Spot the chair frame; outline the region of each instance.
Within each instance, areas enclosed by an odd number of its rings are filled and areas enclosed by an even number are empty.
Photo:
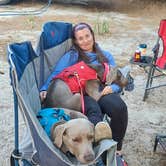
[[[48,45],[54,41],[55,43],[49,47],[41,50],[43,54],[44,58],[49,57],[50,61],[45,60],[45,63],[42,63],[44,70],[49,65],[50,69],[41,71],[41,56],[40,51],[38,54],[34,51],[30,41],[27,41],[19,43],[12,43],[8,45],[8,57],[10,77],[11,81],[11,85],[13,89],[14,99],[14,129],[15,129],[14,133],[15,139],[13,152],[11,153],[10,162],[10,166],[38,166],[36,165],[45,166],[47,165],[52,166],[57,166],[80,165],[76,159],[71,158],[71,159],[62,152],[56,147],[55,147],[50,139],[43,129],[36,116],[37,111],[41,109],[41,104],[39,96],[39,88],[41,81],[43,81],[38,73],[44,72],[45,76],[49,75],[52,71],[52,67],[66,51],[68,51],[71,46],[71,42],[70,31],[72,27],[72,23],[58,22],[46,22],[43,27],[48,29],[46,36],[48,37],[51,42],[46,42]],[[115,154],[116,150],[117,142],[109,139],[104,139],[98,145],[94,147],[95,155],[95,161],[97,161],[103,152],[107,151],[107,155],[106,160],[108,165],[116,166],[116,159]],[[21,113],[27,129],[28,130],[24,132],[25,136],[20,143],[19,136],[20,136],[19,129],[19,114],[19,110]],[[60,30],[66,34],[61,36],[60,37],[60,33],[52,33],[52,25],[54,30]],[[57,34],[58,38],[54,38],[53,34]],[[51,41],[49,35],[52,35]],[[43,28],[42,33],[45,32]],[[95,162],[91,163],[96,165]],[[43,65],[47,65],[46,67]]]
[[[166,83],[157,85],[154,85],[152,84],[154,79],[162,76],[166,76],[166,70],[159,68],[156,64],[157,59],[159,54],[160,44],[160,42],[159,44],[161,38],[159,37],[161,36],[159,36],[155,45],[153,49],[152,50],[154,56],[153,56],[151,64],[149,64],[150,69],[149,67],[148,78],[146,84],[145,90],[144,92],[143,101],[145,101],[148,97],[150,90],[153,89],[161,87],[166,86]],[[155,74],[155,70],[156,71],[160,72],[160,74]],[[166,21],[166,20],[160,20],[162,21]]]
[[[149,92],[152,88],[153,89],[161,87],[166,86],[166,83],[164,84],[157,85],[153,86],[152,83],[155,77],[156,78],[166,75],[164,74],[166,73],[163,73],[162,69],[158,68],[155,63],[156,63],[156,62],[158,55],[160,45],[159,43],[159,39],[157,43],[152,50],[154,54],[154,56],[152,60],[152,64],[151,62],[150,67],[148,74],[148,78],[146,84],[145,90],[143,98],[143,102],[144,101],[148,98]],[[162,74],[155,75],[155,71],[158,71]]]
[[[161,135],[157,134],[155,140],[155,142],[153,151],[156,152],[157,146],[159,144],[160,144],[162,148],[166,153],[166,140],[165,142],[166,138],[166,135]]]

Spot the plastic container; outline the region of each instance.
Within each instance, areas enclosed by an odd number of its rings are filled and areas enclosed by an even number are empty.
[[[134,57],[134,62],[140,62],[141,60],[141,52],[138,48],[135,52]]]
[[[141,56],[145,56],[146,54],[147,44],[140,44],[139,47],[140,53],[141,51]]]

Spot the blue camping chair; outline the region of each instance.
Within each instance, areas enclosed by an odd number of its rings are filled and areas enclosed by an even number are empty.
[[[11,84],[13,89],[14,99],[15,131],[15,148],[11,155],[11,166],[19,166],[20,164],[24,166],[31,166],[35,165],[44,166],[56,166],[81,165],[75,158],[71,158],[67,156],[58,149],[53,144],[40,124],[36,116],[37,112],[41,109],[41,105],[39,95],[39,89],[40,87],[50,74],[59,58],[67,51],[71,48],[71,38],[70,40],[72,26],[70,23],[56,22],[49,22],[44,24],[43,28],[38,45],[38,49],[37,54],[33,49],[31,42],[28,41],[20,43],[13,43],[8,46],[8,59],[10,67],[10,72]],[[116,148],[116,142],[112,140],[102,140],[99,145],[94,148],[96,158],[94,162],[97,161],[100,156],[103,152],[107,151],[107,166],[116,166],[115,154]],[[18,111],[21,111],[22,115],[27,127],[27,131],[23,140],[19,141]]]

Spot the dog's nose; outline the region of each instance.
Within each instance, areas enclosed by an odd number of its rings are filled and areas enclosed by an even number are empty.
[[[95,155],[91,153],[88,153],[85,155],[84,156],[85,161],[89,162],[94,160],[95,159]]]

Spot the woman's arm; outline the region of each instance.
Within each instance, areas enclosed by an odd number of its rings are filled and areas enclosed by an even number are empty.
[[[54,68],[53,72],[51,74],[47,79],[43,86],[40,89],[40,91],[47,91],[47,90],[52,79],[52,78],[58,74],[67,67],[68,67],[76,63],[78,59],[78,55],[77,52],[71,51],[67,52],[67,53],[63,55]]]
[[[106,57],[108,59],[108,63],[111,67],[115,67],[116,65],[115,61],[111,53],[107,51],[103,51],[103,53]],[[107,85],[110,87],[110,91],[112,91],[112,93],[118,93],[122,91],[120,90],[122,90],[120,86],[114,83],[110,85]]]

